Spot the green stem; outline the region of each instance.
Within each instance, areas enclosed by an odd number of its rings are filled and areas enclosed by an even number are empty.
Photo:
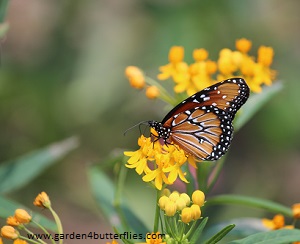
[[[31,221],[40,228],[45,234],[50,235],[50,233],[41,225],[37,222],[33,220]],[[52,238],[51,242],[54,244],[55,244],[55,242]],[[29,229],[28,231],[30,232]],[[45,243],[44,241],[43,243]]]
[[[121,200],[124,184],[125,186],[125,181],[128,170],[127,169],[124,165],[125,165],[125,162],[123,162],[121,167],[120,170],[117,181],[116,191],[115,195],[114,204],[115,207],[122,224],[125,230],[129,230],[130,228],[128,225],[128,223],[124,214],[121,207]],[[125,160],[124,158],[123,160]]]
[[[44,244],[48,244],[47,243],[39,239],[38,241],[33,240],[25,237],[23,236],[19,236],[18,238],[23,240],[27,240],[25,241],[36,244],[42,244],[40,243]]]
[[[159,221],[160,212],[160,208],[158,204],[158,203],[160,196],[160,191],[158,190],[155,192],[157,193],[156,196],[156,203],[155,201],[156,206],[155,217],[154,221],[154,225],[153,230],[155,234],[158,231]]]
[[[53,216],[57,226],[58,230],[58,234],[63,234],[63,229],[61,221],[59,217],[55,211],[53,210],[51,206],[50,205],[49,209],[51,212]],[[59,244],[62,244],[63,243],[63,239],[60,239],[59,242]]]

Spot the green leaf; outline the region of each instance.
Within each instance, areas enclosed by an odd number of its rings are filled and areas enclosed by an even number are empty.
[[[203,219],[197,228],[193,233],[193,235],[191,239],[190,240],[190,244],[194,244],[197,243],[197,242],[203,231],[203,230],[207,223],[208,219],[208,217],[207,217]]]
[[[269,100],[281,90],[282,90],[283,86],[281,82],[277,81],[276,83],[272,84],[272,86],[268,86],[264,87],[262,92],[261,93],[257,93],[255,94],[251,93],[250,97],[247,102],[243,105],[242,110],[239,112],[234,121],[234,127],[237,132],[244,124],[245,124],[250,120],[257,111],[261,109],[261,107],[265,105]]]
[[[227,204],[236,204],[246,206],[253,207],[270,211],[276,213],[280,213],[286,216],[292,217],[293,216],[291,208],[289,208],[285,206],[268,200],[252,197],[237,195],[232,194],[229,194],[225,195],[221,195],[207,199],[206,205]]]
[[[5,219],[9,216],[13,216],[16,209],[20,208],[25,209],[29,209],[24,206],[16,202],[7,199],[2,196],[0,196],[0,216]],[[47,229],[53,231],[53,232],[57,231],[57,228],[55,223],[53,222],[55,221],[50,220],[39,213],[31,211],[28,211],[35,221],[39,223]],[[35,226],[33,223],[32,226]]]
[[[221,243],[227,243],[234,240],[244,238],[250,235],[255,234],[259,232],[265,231],[269,231],[271,229],[269,229],[263,225],[262,220],[259,218],[236,218],[238,219],[233,219],[215,224],[206,228],[204,233],[201,237],[201,241],[207,239],[215,233],[219,232],[220,230],[229,225],[233,223],[235,224],[235,228],[224,238],[222,239]]]
[[[50,145],[46,147],[32,152],[25,155],[14,160],[8,161],[0,165],[0,193],[7,193],[12,191],[18,189],[26,184],[43,172],[47,168],[54,163],[59,160],[69,152],[77,147],[79,143],[77,137],[73,137]]]
[[[4,20],[7,12],[7,8],[8,6],[9,0],[1,0],[0,3],[0,22],[1,24]]]
[[[207,244],[214,244],[218,242],[224,238],[235,226],[236,225],[232,224],[230,225],[229,225],[224,228],[219,232],[212,237],[204,243]]]
[[[106,218],[110,223],[113,226],[117,229],[123,231],[127,231],[121,223],[123,223],[122,218],[124,218],[133,231],[138,234],[143,234],[143,238],[148,231],[142,222],[126,204],[125,202],[121,203],[121,212],[122,210],[121,217],[114,204],[115,190],[115,186],[113,183],[106,175],[103,171],[95,166],[91,166],[93,167],[88,168],[88,179],[89,179],[92,192],[96,200],[98,205],[102,211]]]
[[[252,243],[259,244],[271,244],[269,243],[276,244],[283,244],[295,242],[300,240],[300,230],[296,229],[280,229],[282,230],[277,230],[273,231],[254,234],[243,239],[238,240],[230,242],[230,244],[254,244]]]

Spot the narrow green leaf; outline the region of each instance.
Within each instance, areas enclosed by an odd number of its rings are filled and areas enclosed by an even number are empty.
[[[194,232],[192,238],[190,240],[190,244],[194,244],[197,243],[197,242],[203,231],[203,230],[205,227],[207,223],[208,219],[208,217],[207,217],[203,219],[197,228]]]
[[[0,196],[0,217],[5,219],[9,216],[13,216],[16,209],[20,208],[29,210],[27,208],[19,203],[7,199],[2,196]],[[55,221],[50,220],[44,216],[39,213],[31,211],[28,211],[35,221],[39,223],[45,227],[45,228],[54,232],[58,231],[57,230],[56,225],[54,222]],[[33,223],[32,226],[35,226]]]
[[[241,111],[239,112],[234,121],[234,127],[236,131],[237,131],[253,117],[253,115],[275,95],[283,88],[283,84],[278,81],[271,85],[273,86],[268,86],[264,87],[262,92],[261,93],[251,94],[249,99],[248,100],[243,106]]]
[[[1,0],[0,3],[0,23],[4,22],[7,11],[7,7],[8,7],[9,0]]]
[[[265,232],[254,234],[242,239],[234,241],[231,241],[230,244],[254,244],[252,243],[259,244],[281,244],[292,243],[298,241],[300,241],[300,230],[296,229],[280,229],[282,230],[277,230],[273,231]]]
[[[95,199],[96,199],[98,205],[102,211],[106,218],[110,223],[113,226],[119,230],[124,231],[128,231],[121,224],[122,222],[118,213],[114,205],[115,190],[115,186],[111,180],[107,176],[103,171],[95,166],[93,166],[88,168],[88,178],[90,182],[91,189]],[[124,214],[124,217],[128,223],[128,227],[129,225],[135,233],[140,234],[144,236],[148,232],[146,227],[142,222],[127,205],[123,202],[121,205],[121,209]]]
[[[254,234],[265,231],[269,231],[271,230],[264,226],[261,218],[238,218],[234,219],[231,219],[217,223],[206,228],[204,233],[201,236],[201,240],[205,240],[209,238],[211,236],[223,229],[225,227],[229,225],[234,223],[235,227],[230,233],[226,235],[226,237],[222,239],[222,243],[227,243],[234,240],[244,238],[253,234]]]
[[[1,164],[0,169],[0,193],[5,193],[10,192],[19,188],[25,185],[51,165],[60,159],[72,150],[76,148],[79,144],[78,138],[74,137],[70,138],[50,145],[44,148],[34,151],[16,159]]]
[[[214,197],[208,199],[206,203],[207,207],[209,205],[230,204],[234,204],[257,208],[267,210],[271,212],[278,213],[280,213],[286,216],[292,217],[293,216],[291,208],[289,208],[283,205],[267,200],[253,197],[230,194],[226,194],[228,195],[221,195]]]
[[[219,232],[212,237],[204,243],[207,244],[214,244],[218,242],[224,238],[235,226],[236,225],[232,224],[230,225],[229,225],[224,228]]]

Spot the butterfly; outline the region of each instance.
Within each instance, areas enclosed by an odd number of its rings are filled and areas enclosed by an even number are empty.
[[[147,121],[148,125],[154,129],[157,133],[157,139],[162,139],[166,145],[170,144],[174,144],[178,146],[188,154],[193,156],[198,161],[208,160],[212,161],[217,160],[227,152],[233,137],[233,127],[232,122],[236,113],[247,100],[250,92],[249,88],[244,79],[240,78],[232,78],[220,82],[204,89],[196,93],[183,101],[173,108],[164,118],[161,122],[153,121]]]

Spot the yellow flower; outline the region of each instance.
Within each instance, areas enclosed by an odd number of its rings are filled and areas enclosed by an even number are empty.
[[[268,67],[272,64],[274,53],[274,52],[273,48],[264,46],[260,46],[258,50],[258,63],[263,65],[264,66]]]
[[[163,184],[172,184],[177,179],[178,175],[180,179],[187,182],[183,173],[180,167],[187,161],[187,158],[184,151],[171,144],[167,145],[161,145],[159,140],[152,142],[151,138],[147,138],[142,135],[138,140],[138,144],[140,147],[140,149],[136,151],[128,151],[124,152],[125,155],[130,157],[127,162],[126,167],[131,168],[135,168],[136,172],[140,175],[144,173],[145,174],[142,178],[143,181],[148,182],[153,181],[156,188],[160,190],[162,189]]]
[[[177,211],[181,211],[185,206],[186,208],[186,204],[183,198],[178,198],[175,202]]]
[[[41,207],[48,208],[52,205],[51,204],[50,200],[48,196],[45,192],[41,192],[35,199],[33,203],[36,206]]]
[[[293,216],[295,219],[300,219],[300,203],[297,203],[292,206]]]
[[[9,239],[13,239],[13,240],[18,238],[19,237],[19,233],[14,227],[10,226],[3,226],[1,229],[1,233],[2,237]]]
[[[174,191],[170,194],[169,199],[174,202],[180,197],[180,195],[178,191]]]
[[[190,197],[185,193],[181,193],[180,196],[180,198],[184,200],[187,207],[190,203]]]
[[[169,62],[172,63],[178,63],[183,61],[184,55],[184,48],[181,46],[174,46],[170,49],[169,56]]]
[[[6,225],[7,224],[11,226],[16,226],[20,225],[20,223],[16,218],[15,216],[9,216],[6,221]]]
[[[207,50],[206,50],[202,48],[200,49],[195,49],[193,52],[193,56],[194,60],[198,62],[199,61],[203,61],[207,59],[208,58],[208,54]]]
[[[285,223],[284,216],[280,214],[276,214],[272,220],[263,218],[262,221],[263,225],[272,230],[275,230],[283,228],[285,225]]]
[[[128,66],[125,70],[125,74],[128,79],[131,86],[137,89],[142,89],[145,85],[145,78],[143,73],[138,67],[134,66]]]
[[[192,216],[192,211],[190,207],[184,207],[186,208],[182,209],[181,214],[181,219],[183,223],[188,223],[192,220],[193,214]]]
[[[200,207],[204,205],[205,200],[205,196],[203,192],[199,190],[195,190],[197,191],[194,191],[192,195],[192,199],[193,203],[198,205]]]
[[[195,220],[200,219],[201,215],[201,210],[199,206],[200,205],[194,204],[189,208],[191,208],[192,214],[192,219]]]
[[[174,203],[176,202],[170,201],[168,202],[166,202],[165,209],[165,211],[164,209],[166,215],[170,217],[175,215],[177,208],[176,204]]]
[[[146,90],[146,96],[151,99],[157,98],[158,97],[160,93],[158,88],[155,86],[149,86]]]
[[[16,210],[15,211],[15,215],[14,215],[17,221],[22,224],[25,223],[29,223],[31,221],[32,217],[30,216],[26,210],[22,209],[18,209]]]
[[[171,200],[166,196],[162,196],[161,198],[160,196],[158,203],[159,207],[163,210],[165,210],[165,208],[166,204]]]
[[[245,38],[240,39],[236,40],[236,46],[237,50],[243,53],[247,53],[251,48],[252,44],[253,43]]]
[[[147,233],[146,238],[146,243],[149,244],[166,244],[166,242],[163,242],[163,238],[162,240],[163,235],[161,234],[159,233],[161,232],[155,232],[157,233],[151,232],[153,233]]]

